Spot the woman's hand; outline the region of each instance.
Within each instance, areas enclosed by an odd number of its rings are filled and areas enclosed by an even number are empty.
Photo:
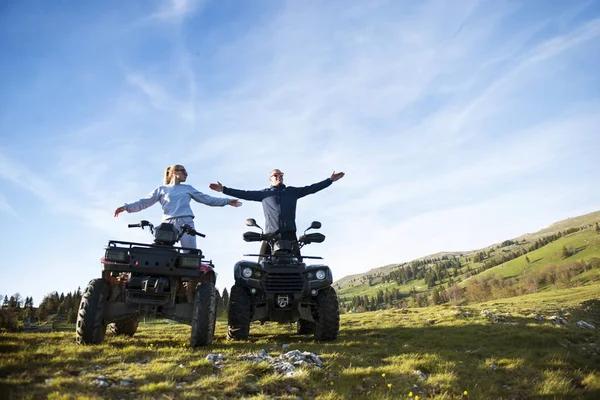
[[[119,207],[115,210],[114,217],[118,217],[118,216],[121,212],[125,211],[125,207],[124,206],[120,206],[122,207]]]
[[[231,199],[228,204],[234,207],[238,207],[242,206],[242,202],[236,199]]]

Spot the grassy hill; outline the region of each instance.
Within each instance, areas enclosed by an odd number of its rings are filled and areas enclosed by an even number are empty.
[[[404,298],[411,296],[432,297],[434,290],[447,292],[450,286],[456,284],[465,294],[470,284],[493,280],[498,285],[512,286],[514,290],[489,295],[504,297],[527,293],[525,286],[529,288],[529,292],[540,290],[550,290],[564,286],[572,286],[594,284],[599,281],[600,269],[600,235],[596,230],[596,225],[600,220],[600,212],[592,213],[558,222],[537,232],[530,233],[476,250],[465,252],[441,252],[402,264],[395,264],[373,269],[362,274],[357,274],[345,277],[333,283],[339,296],[345,303],[358,296],[374,298],[381,292],[397,291]],[[396,279],[403,269],[419,265],[421,273],[408,279]],[[577,276],[561,277],[557,284],[557,275],[574,274],[567,269],[578,270]],[[460,266],[449,271],[443,265],[449,261]],[[431,276],[437,270],[437,276],[432,285]],[[427,271],[430,276],[428,281]]]

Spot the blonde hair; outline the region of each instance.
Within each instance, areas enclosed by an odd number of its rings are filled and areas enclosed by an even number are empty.
[[[166,168],[165,172],[164,181],[164,185],[169,185],[173,177],[173,171],[176,169],[181,168],[185,168],[181,165],[177,164],[174,164]]]

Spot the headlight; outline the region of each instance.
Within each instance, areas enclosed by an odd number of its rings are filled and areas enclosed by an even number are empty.
[[[252,276],[253,272],[253,270],[251,268],[247,267],[242,270],[242,276],[245,278],[250,278]]]
[[[201,260],[199,257],[191,256],[181,256],[180,259],[180,267],[183,268],[199,268],[200,266]]]
[[[326,275],[326,272],[323,270],[318,270],[315,275],[317,279],[321,280],[325,279]]]
[[[129,262],[129,255],[127,250],[115,248],[109,248],[111,249],[106,249],[105,256],[105,260],[107,261],[123,263]]]

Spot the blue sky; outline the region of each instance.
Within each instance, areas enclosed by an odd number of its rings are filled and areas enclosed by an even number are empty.
[[[306,246],[305,254],[323,256],[337,279],[391,263],[403,262],[440,251],[472,250],[537,230],[559,220],[600,209],[598,177],[600,142],[600,1],[193,1],[189,0],[149,1],[58,2],[5,0],[0,2],[0,215],[4,228],[1,235],[0,295],[33,296],[37,305],[50,291],[69,292],[99,276],[103,247],[109,239],[149,241],[146,231],[127,229],[127,224],[144,219],[159,223],[161,211],[158,205],[139,213],[112,217],[116,206],[142,198],[160,184],[164,168],[176,162],[187,166],[190,184],[209,195],[208,184],[218,180],[231,188],[250,189],[266,188],[270,169],[282,169],[288,185],[303,186],[327,178],[334,169],[347,175],[324,191],[300,200],[297,220],[299,229],[318,219],[327,238],[323,244]],[[233,263],[259,247],[242,241],[246,217],[263,221],[260,203],[245,202],[242,208],[193,205],[197,230],[208,235],[198,244],[217,267],[219,288],[231,287]]]

